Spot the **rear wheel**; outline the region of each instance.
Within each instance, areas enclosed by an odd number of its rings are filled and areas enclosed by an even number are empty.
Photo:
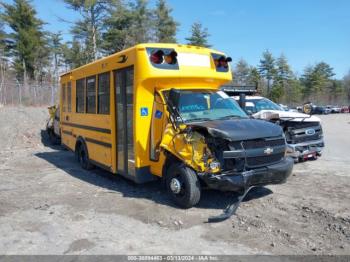
[[[194,170],[180,163],[176,163],[171,165],[167,172],[166,179],[166,184],[167,190],[171,197],[174,202],[179,206],[183,208],[189,208],[195,205],[199,202],[201,193],[200,184],[197,175]]]
[[[88,155],[88,152],[86,146],[84,144],[80,144],[77,148],[77,150],[76,154],[79,162],[82,168],[87,170],[91,170],[94,166],[90,163]]]

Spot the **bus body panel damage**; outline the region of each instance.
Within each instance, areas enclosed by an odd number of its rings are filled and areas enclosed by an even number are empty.
[[[160,146],[166,151],[172,154],[196,171],[200,179],[210,188],[225,191],[232,191],[243,192],[248,188],[254,186],[262,186],[270,184],[279,184],[284,183],[292,171],[294,161],[290,158],[284,158],[286,147],[282,129],[278,126],[271,123],[259,120],[249,119],[237,119],[235,120],[226,120],[201,122],[188,124],[185,130],[181,132],[176,132],[171,125],[167,126],[164,137]],[[255,165],[253,159],[260,159]],[[256,142],[256,146],[251,145],[252,141]],[[234,147],[229,143],[233,143],[239,147]],[[231,161],[231,165],[224,162]],[[219,162],[214,166],[211,164]],[[247,148],[243,147],[247,144]]]

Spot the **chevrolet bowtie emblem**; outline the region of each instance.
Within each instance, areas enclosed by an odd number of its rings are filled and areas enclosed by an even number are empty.
[[[269,155],[272,153],[273,153],[274,150],[272,150],[274,149],[269,147],[264,150],[264,154]]]

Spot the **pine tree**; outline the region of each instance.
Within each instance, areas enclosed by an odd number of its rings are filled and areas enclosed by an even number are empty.
[[[334,76],[333,69],[331,66],[324,62],[320,62],[313,66],[309,66],[305,69],[301,79],[300,79],[304,86],[303,92],[304,98],[308,98],[312,95],[318,99],[318,101],[321,99],[322,93],[327,92],[332,85],[332,77]]]
[[[332,104],[335,103],[341,99],[339,98],[346,94],[344,86],[342,81],[340,80],[332,79],[328,84],[326,89],[325,92],[328,96],[328,102]]]
[[[6,34],[4,30],[4,24],[1,20],[1,15],[0,17],[0,56],[4,56],[5,55],[6,39]]]
[[[103,35],[102,49],[105,54],[112,54],[119,51],[129,47],[132,43],[130,33],[130,29],[132,25],[133,21],[133,14],[129,7],[121,0],[114,0],[108,8],[106,17],[104,21],[104,27],[105,31]]]
[[[234,83],[237,85],[249,85],[249,81],[248,80],[250,72],[250,68],[248,64],[244,59],[240,59],[235,66],[233,74],[234,79]]]
[[[73,40],[74,41],[63,44],[62,47],[63,60],[66,68],[66,71],[73,68],[76,68],[83,65],[87,63],[86,56],[87,58],[86,52],[85,54],[86,51],[79,41],[73,39]]]
[[[249,73],[247,78],[247,82],[256,86],[256,88],[260,89],[262,87],[260,86],[261,78],[260,74],[257,68],[252,66],[252,67],[249,68]],[[258,90],[260,91],[262,90]]]
[[[314,72],[319,75],[325,80],[329,80],[335,75],[333,71],[333,68],[328,64],[324,62],[320,62],[315,65]]]
[[[59,33],[52,33],[49,35],[49,39],[50,51],[52,56],[53,68],[53,77],[51,81],[51,104],[54,104],[55,100],[55,94],[58,89],[59,83],[59,69],[62,63],[63,57],[63,50],[62,37],[61,32],[57,32]]]
[[[101,34],[101,30],[104,18],[108,5],[108,1],[102,0],[64,0],[68,7],[74,10],[79,12],[82,18],[81,20],[77,21],[71,31],[75,40],[76,41],[80,40],[84,46],[84,53],[86,56],[86,60],[89,62],[98,58],[100,54]]]
[[[191,36],[185,39],[188,41],[188,44],[198,46],[207,47],[211,47],[210,43],[209,45],[208,42],[208,38],[210,35],[207,28],[203,28],[202,24],[198,22],[196,22],[192,25],[191,30]]]
[[[341,82],[336,80],[332,79],[335,74],[333,72],[333,68],[328,64],[324,62],[320,62],[315,65],[314,70],[314,74],[317,80],[316,82],[316,86],[318,91],[318,95],[322,96],[322,99],[325,100],[325,98],[331,103],[342,93],[342,89]]]
[[[176,22],[175,21],[171,15],[172,10],[171,8],[167,6],[167,4],[165,0],[158,0],[155,11],[155,27],[156,41],[162,43],[175,43],[176,41],[176,34],[178,23]]]
[[[270,96],[271,88],[271,82],[276,72],[275,65],[275,60],[272,55],[267,49],[263,54],[263,58],[260,61],[259,69],[259,73],[266,79],[267,83],[267,95]]]
[[[10,55],[14,58],[14,67],[19,78],[23,76],[25,83],[27,77],[34,78],[35,67],[42,63],[38,61],[43,61],[43,55],[46,43],[46,39],[44,37],[44,33],[42,29],[43,22],[36,17],[36,12],[27,0],[14,0],[13,4],[7,4],[3,3],[4,11],[2,17],[7,24],[11,29],[11,33],[8,34],[8,40],[7,47],[10,51]]]
[[[276,62],[276,66],[273,84],[271,92],[271,98],[272,98],[276,101],[280,101],[282,97],[286,94],[288,99],[289,99],[292,92],[290,84],[293,77],[293,75],[292,70],[291,70],[286,57],[282,54],[277,58]]]
[[[132,4],[131,7],[132,19],[133,21],[131,26],[129,30],[128,46],[130,46],[141,43],[146,43],[151,41],[152,40],[150,32],[151,32],[152,26],[151,13],[147,6],[148,2],[147,0],[136,0],[136,4]]]
[[[286,81],[290,80],[293,76],[293,73],[289,66],[287,58],[282,54],[281,54],[276,61],[276,76],[278,80],[282,81]]]
[[[55,77],[59,78],[58,77],[59,66],[61,65],[61,61],[63,53],[62,48],[62,36],[61,32],[57,32],[59,33],[52,33],[49,35],[50,37],[49,41],[50,47],[51,52],[53,57],[53,61],[55,74]]]
[[[314,71],[314,67],[312,66],[307,66],[304,70],[303,74],[300,79],[301,83],[303,84],[303,88],[302,92],[304,97],[304,100],[309,98],[310,95],[315,91],[314,89],[315,85],[314,85],[316,80],[315,78]]]

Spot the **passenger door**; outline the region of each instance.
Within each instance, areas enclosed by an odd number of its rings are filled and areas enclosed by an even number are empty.
[[[118,173],[125,175],[130,175],[134,176],[135,174],[134,148],[133,125],[133,106],[134,78],[134,67],[129,67],[114,71],[114,83],[116,95],[116,128],[117,132],[116,136],[117,140],[117,167]]]

